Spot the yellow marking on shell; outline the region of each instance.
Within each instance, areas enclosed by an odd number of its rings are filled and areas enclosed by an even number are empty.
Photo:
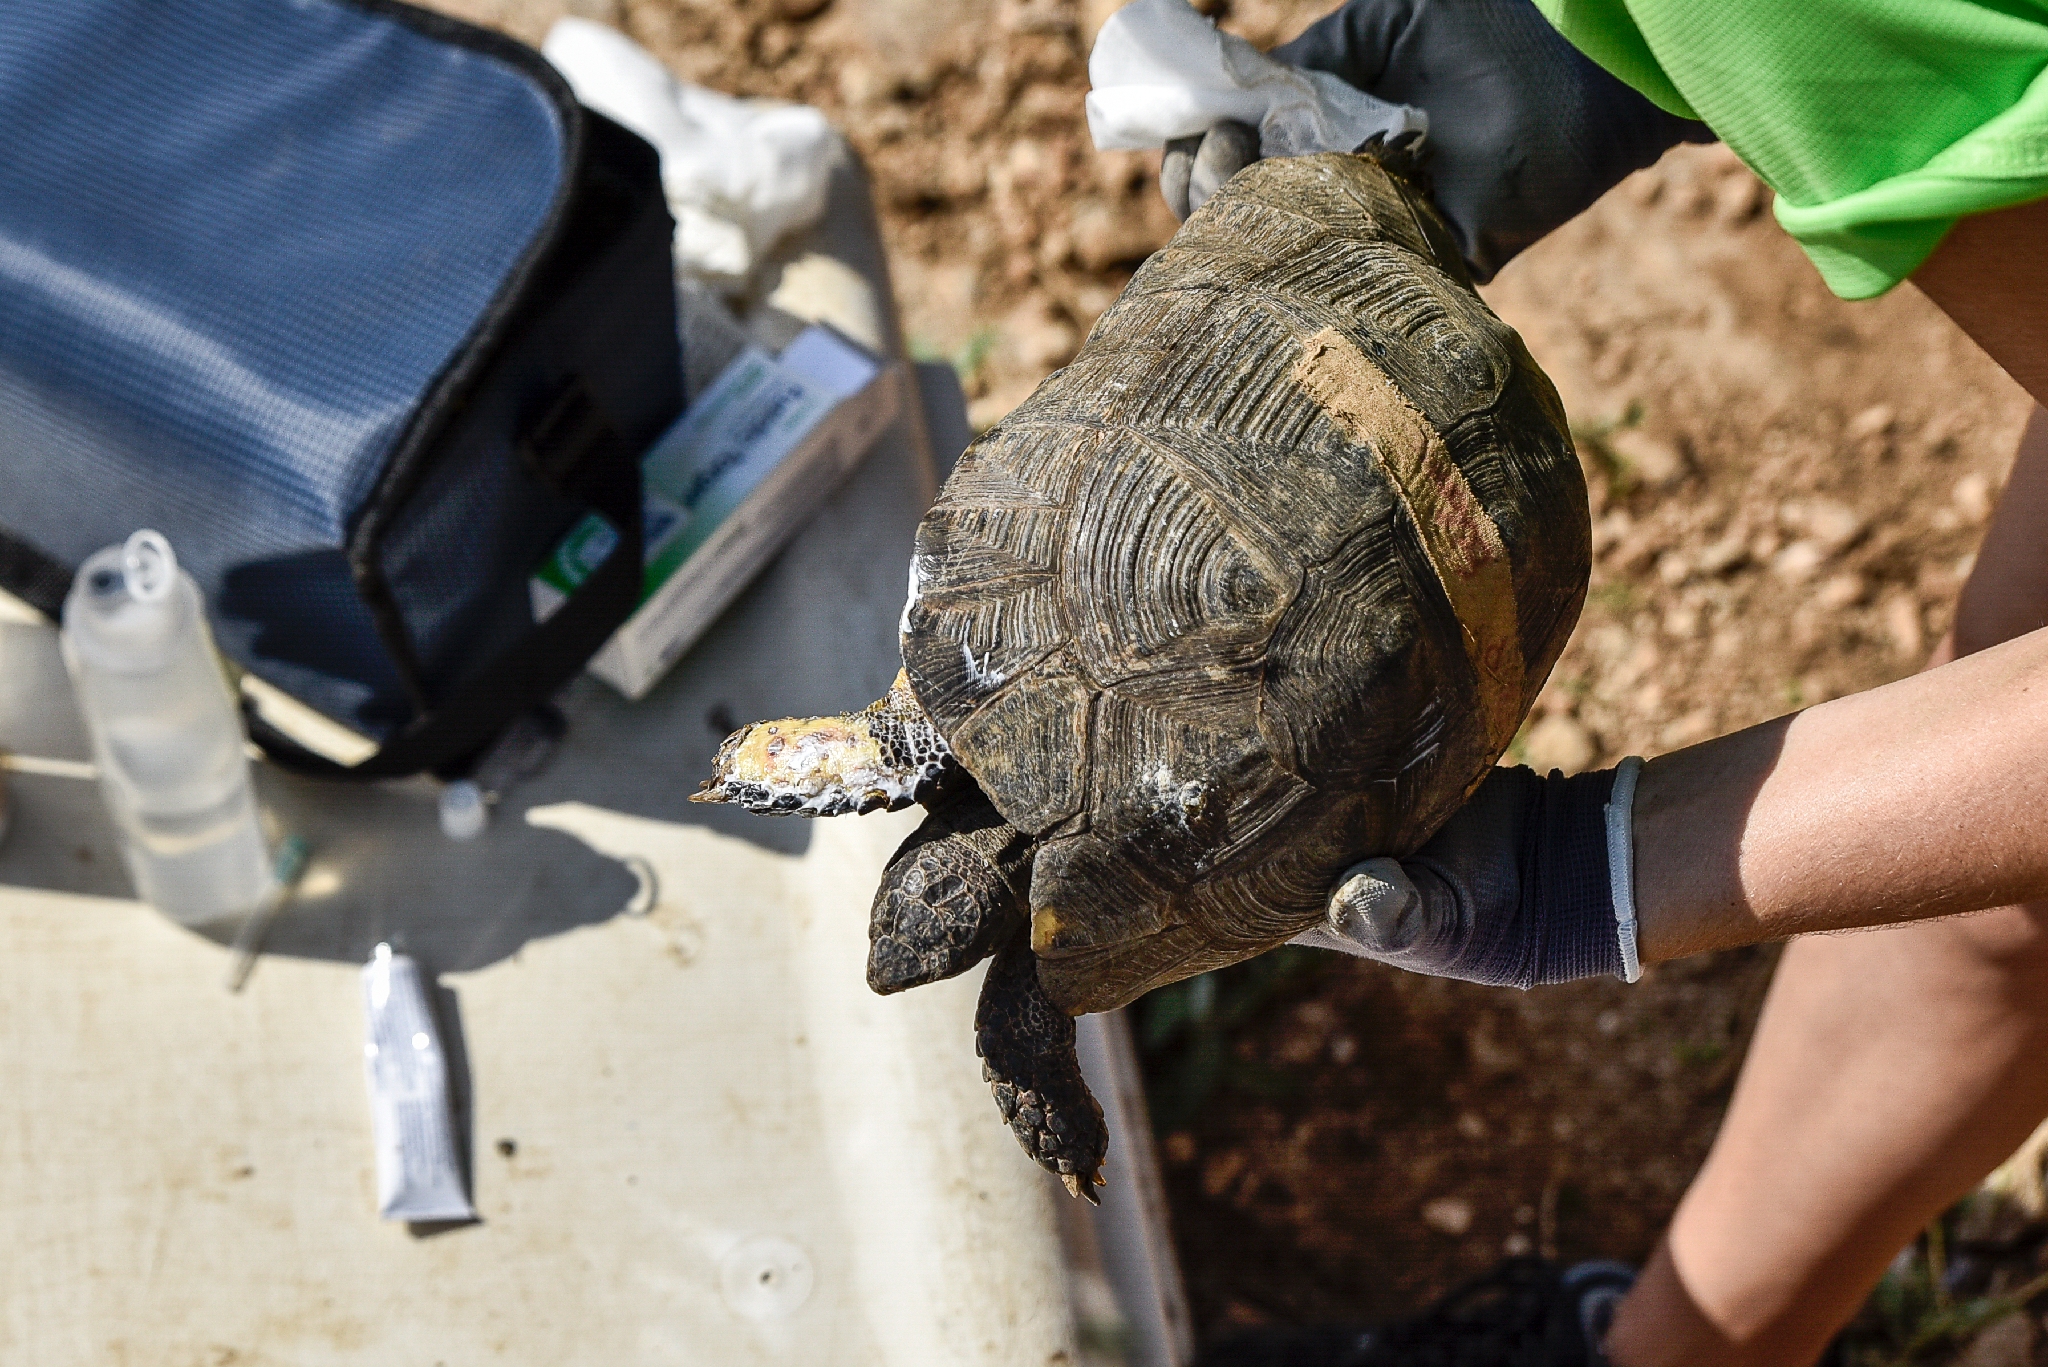
[[[1034,953],[1044,954],[1051,949],[1062,926],[1057,911],[1050,907],[1040,907],[1031,914],[1031,947]]]
[[[1496,757],[1506,749],[1521,721],[1525,680],[1512,569],[1500,532],[1449,453],[1440,434],[1363,351],[1335,328],[1326,328],[1307,339],[1292,376],[1350,440],[1369,447],[1420,535],[1427,556],[1460,623],[1466,651],[1473,666],[1486,738]]]

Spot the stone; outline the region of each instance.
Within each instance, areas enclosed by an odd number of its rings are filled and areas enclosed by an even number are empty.
[[[1700,573],[1707,576],[1719,576],[1740,566],[1748,559],[1749,548],[1741,531],[1732,532],[1703,548],[1698,555],[1697,566]]]
[[[1954,486],[1952,500],[1958,512],[1970,523],[1979,524],[1988,519],[1995,502],[1991,478],[1981,472],[1973,472],[1963,476]]]
[[[1424,1223],[1437,1231],[1455,1237],[1464,1236],[1472,1227],[1475,1212],[1471,1203],[1463,1198],[1448,1196],[1433,1199],[1423,1205],[1421,1213]]]
[[[1916,661],[1925,650],[1925,635],[1919,604],[1910,594],[1898,593],[1887,600],[1882,609],[1882,619],[1886,633],[1898,654],[1907,659]]]
[[[1766,202],[1767,192],[1762,182],[1746,169],[1725,176],[1716,192],[1716,204],[1719,218],[1730,224],[1741,224],[1757,216]]]
[[[1607,439],[1609,447],[1625,464],[1629,472],[1651,489],[1667,488],[1683,479],[1687,470],[1686,460],[1676,445],[1634,428],[1613,432]]]
[[[1983,1328],[1958,1355],[1951,1360],[1955,1367],[2030,1367],[2034,1332],[2028,1316],[2021,1312],[2009,1314]]]
[[[1003,331],[1019,359],[1028,367],[1043,372],[1061,366],[1071,359],[1080,342],[1080,335],[1072,325],[1052,314],[1042,301],[1031,301],[1013,310],[1004,321]]]
[[[1864,518],[1846,504],[1826,499],[1812,499],[1805,504],[1803,519],[1805,530],[1829,555],[1845,549],[1859,538],[1865,529]]]
[[[1665,749],[1677,749],[1703,741],[1713,735],[1714,723],[1712,714],[1705,709],[1698,709],[1677,719],[1663,729],[1660,739]]]
[[[1860,574],[1848,572],[1832,576],[1816,591],[1814,601],[1822,608],[1831,611],[1843,610],[1862,602],[1867,594],[1869,588]]]
[[[1879,402],[1860,411],[1846,424],[1843,434],[1845,440],[1854,443],[1889,434],[1896,424],[1896,412],[1888,405]]]
[[[1526,734],[1523,749],[1528,763],[1539,773],[1548,773],[1553,767],[1569,774],[1576,773],[1590,766],[1597,756],[1597,745],[1587,729],[1569,715],[1554,712],[1536,722]]]
[[[1826,561],[1827,555],[1820,545],[1811,540],[1802,539],[1786,546],[1772,560],[1772,570],[1781,577],[1791,582],[1802,582],[1810,578]]]
[[[1160,245],[1160,236],[1146,214],[1090,197],[1078,204],[1073,212],[1070,228],[1076,260],[1088,271],[1097,272],[1120,266],[1132,265],[1149,255]]]

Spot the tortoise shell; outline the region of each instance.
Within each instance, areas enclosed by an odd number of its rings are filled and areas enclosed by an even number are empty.
[[[1031,938],[1046,992],[1069,1013],[1110,1009],[1162,984],[1261,953],[1320,921],[1333,880],[1358,858],[1414,851],[1502,755],[1564,644],[1584,599],[1591,555],[1586,489],[1559,398],[1516,334],[1476,296],[1450,234],[1419,192],[1368,155],[1327,154],[1260,162],[1236,176],[1145,263],[1070,364],[971,446],[919,527],[901,646],[914,696],[1004,818],[1039,840],[1030,875]]]

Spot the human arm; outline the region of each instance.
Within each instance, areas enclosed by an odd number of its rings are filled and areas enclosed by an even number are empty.
[[[1925,673],[1661,757],[1644,770],[1635,803],[1636,898],[1643,960],[1649,964],[1710,950],[1816,932],[1902,922],[2048,897],[2048,630],[2040,630]]]
[[[1636,798],[1637,893],[1645,961],[1812,931],[1892,923],[2048,896],[2048,819],[2042,819],[2048,732],[2048,498],[2048,416],[2037,409],[1958,607],[1956,628],[1943,653],[1965,657],[1925,673],[1653,761],[1645,771]],[[2048,200],[1962,220],[1912,280],[2040,403],[2048,404],[2048,256]]]
[[[1643,964],[1802,934],[1909,921],[2048,897],[2048,628],[1933,670],[1661,757],[1642,769],[1633,800],[1632,881],[1637,951]],[[1430,843],[1407,861],[1373,860],[1353,868],[1333,894],[1328,923],[1303,940],[1427,973],[1522,987],[1619,970],[1624,956],[1611,938],[1594,946],[1588,926],[1616,935],[1612,889],[1582,875],[1589,866],[1613,876],[1600,823],[1542,824],[1569,784],[1605,786],[1606,775],[1540,779],[1524,769],[1498,771]]]
[[[2048,821],[2034,825],[2029,797],[2038,751],[2048,627],[2048,411],[2036,409],[1932,672],[1661,757],[1643,770],[1633,802],[1633,888],[1642,962],[1813,931],[1918,919],[2040,895],[2008,884],[2037,876],[2041,852],[2014,851],[2031,840],[2048,846]],[[1550,981],[1617,969],[1620,947],[1610,940],[1604,967],[1583,967],[1592,925],[1613,920],[1612,870],[1594,830],[1551,840],[1531,824],[1531,791],[1593,785],[1599,801],[1609,775],[1542,780],[1524,770],[1501,772],[1420,854],[1398,866],[1383,860],[1359,865],[1338,885],[1330,925],[1308,941],[1427,972],[1491,981]],[[1560,888],[1555,870],[1592,863],[1605,877]],[[1474,969],[1515,961],[1516,975]],[[1580,948],[1562,960],[1556,951],[1572,936]]]
[[[2048,412],[2037,408],[1957,608],[1955,628],[1937,651],[1938,669],[1662,757],[1643,770],[1633,804],[1633,889],[1642,962],[1813,931],[1918,919],[2042,894],[2010,883],[2038,877],[2048,822],[2034,822],[2041,719],[2048,640]],[[1592,786],[1603,796],[1606,774],[1542,780],[1525,770],[1503,771],[1413,859],[1368,861],[1349,872],[1332,899],[1331,927],[1308,941],[1427,972],[1494,982],[1549,981],[1619,970],[1619,943],[1606,941],[1607,963],[1588,969],[1585,950],[1602,918],[1613,924],[1613,871],[1595,830],[1551,839],[1531,823],[1530,791]],[[1555,870],[1590,864],[1604,876],[1561,887]]]
[[[2048,821],[2036,837],[2017,798],[2014,816],[1930,849],[1925,813],[1970,811],[1970,793],[1999,794],[2000,764],[2024,766],[2037,753],[2024,730],[2025,708],[2040,702],[2040,682],[2015,673],[1984,694],[1948,664],[1931,673],[1663,757],[1644,770],[1634,804],[1633,876],[1642,961],[1820,930],[1912,920],[2025,899],[1996,883],[2018,869],[2011,841],[2048,840]],[[1914,282],[2038,400],[2048,399],[2048,259],[2036,246],[2048,238],[2048,200],[1962,220],[1913,277]],[[1447,880],[1411,860],[1412,879],[1385,860],[1358,865],[1341,882],[1331,904],[1333,933],[1318,932],[1311,941],[1381,958],[1395,958],[1374,940],[1412,899],[1437,927],[1526,921],[1527,888],[1541,873],[1520,855],[1526,840],[1495,816],[1491,832],[1476,830],[1487,814],[1476,803],[1452,818],[1445,833],[1461,832],[1460,871]],[[1955,630],[1937,658],[1965,657],[2048,626],[2048,415],[2037,410],[1957,608]],[[1923,886],[1892,871],[1876,896],[1840,865],[1860,839],[1880,853],[1906,849],[1924,863]],[[1953,701],[1943,690],[1952,682],[1979,712],[1953,721],[1985,727],[1974,748],[1935,727]],[[1457,952],[1411,968],[1463,976],[1463,942]],[[1948,865],[1987,861],[1974,886]],[[1799,810],[1828,813],[1824,826],[1801,825]],[[1868,773],[1865,758],[1880,753],[1892,768]],[[1827,869],[1829,888],[1804,887],[1817,869]],[[1551,942],[1539,923],[1528,934],[1538,950]],[[1893,782],[1899,772],[1917,775],[1907,790]],[[1477,898],[1477,878],[1495,891]]]

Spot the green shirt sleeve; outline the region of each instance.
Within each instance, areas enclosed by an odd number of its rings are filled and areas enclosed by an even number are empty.
[[[1959,218],[2048,196],[2048,0],[1534,0],[1552,23],[1587,55],[1670,113],[1703,119],[1775,190],[1777,219],[1805,249],[1835,293],[1847,298],[1876,296],[1912,274]]]

